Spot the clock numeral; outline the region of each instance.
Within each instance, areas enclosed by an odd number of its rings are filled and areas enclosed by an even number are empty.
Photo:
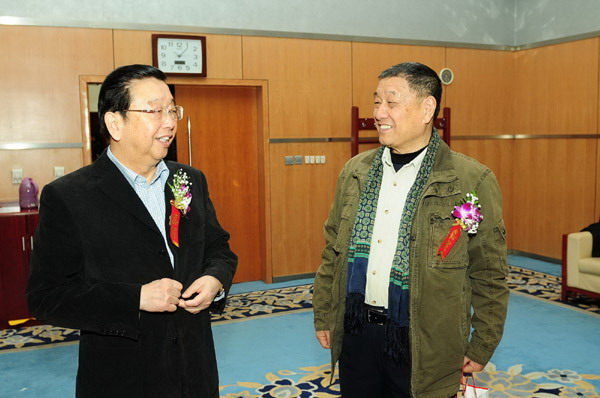
[[[186,70],[189,71],[190,70],[190,66],[186,65]]]
[[[198,47],[193,47],[193,51],[196,52],[198,51]]]
[[[170,48],[171,47],[173,46],[173,42],[169,42],[168,44]]]
[[[194,67],[198,67],[198,63],[196,61],[194,64]]]
[[[165,67],[166,66],[166,62],[164,61],[162,61],[161,64],[161,66]]]
[[[160,47],[162,51],[163,49],[163,51],[167,49],[167,46],[166,45],[161,45]]]
[[[166,57],[166,53],[162,52],[161,55],[162,58],[165,58]]]
[[[195,54],[193,59],[197,60],[198,59],[198,55],[196,54]]]
[[[180,42],[178,42],[177,45],[178,48],[181,48],[182,47],[182,43]]]

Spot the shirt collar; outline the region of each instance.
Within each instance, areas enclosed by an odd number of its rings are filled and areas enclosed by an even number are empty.
[[[109,158],[117,167],[131,186],[134,187],[137,181],[137,183],[152,185],[158,180],[160,179],[161,184],[164,186],[169,175],[169,171],[164,161],[162,160],[157,164],[156,171],[154,177],[150,183],[147,183],[146,178],[136,173],[121,163],[118,159],[112,152],[110,146],[109,146],[107,150],[107,155]]]
[[[410,165],[414,166],[417,171],[420,167],[429,148],[428,147],[423,151],[410,162],[406,165],[404,166],[408,166]],[[386,147],[383,152],[382,155],[382,162],[388,166],[393,168],[393,162],[392,164],[390,152],[391,151],[390,147]]]

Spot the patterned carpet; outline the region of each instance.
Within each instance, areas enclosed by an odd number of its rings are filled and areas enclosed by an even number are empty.
[[[291,312],[310,311],[312,307],[312,284],[230,295],[224,312],[220,315],[213,315],[212,319],[213,323],[242,321],[251,317],[259,317],[283,315]],[[600,315],[600,300],[596,299],[582,298],[572,299],[567,303],[561,303],[560,298],[560,277],[526,269],[514,266],[509,266],[508,284],[513,291],[534,296],[538,298],[563,304]],[[79,340],[79,331],[47,325],[40,325],[20,328],[0,330],[0,352],[32,348],[37,348],[44,345],[73,344]]]
[[[600,315],[600,300],[581,296],[569,299],[567,303],[560,301],[561,285],[561,277],[555,276],[540,272],[509,265],[509,270],[508,283],[511,290],[522,293],[534,296],[541,299],[547,300],[566,305],[587,311]]]
[[[281,315],[285,313],[307,311],[312,310],[312,284],[252,292],[231,295],[228,299],[225,311],[220,315],[212,315],[212,323],[236,322],[253,317],[260,317]],[[79,341],[79,330],[56,327],[49,325],[38,325],[26,327],[0,330],[0,353],[10,351],[35,348],[43,346],[53,346],[59,344],[73,344]]]
[[[524,373],[524,365],[514,365],[505,371],[497,369],[490,361],[483,372],[475,374],[475,385],[489,388],[489,396],[495,398],[511,398],[515,397],[530,398],[570,397],[575,398],[596,398],[600,397],[596,387],[588,381],[600,380],[600,375],[580,374],[574,371],[553,369],[543,372]],[[330,364],[317,367],[304,367],[295,371],[285,370],[266,374],[264,383],[254,382],[239,382],[234,385],[220,386],[220,398],[268,398],[291,397],[310,398],[317,397],[321,398],[340,397],[340,389],[336,370],[334,383],[330,385],[329,381],[331,372]]]
[[[475,375],[476,385],[490,387],[490,397],[537,397],[541,398],[556,397],[600,397],[600,374],[580,374],[575,371],[566,369],[548,369],[544,371],[528,372],[525,365],[514,365],[506,369],[497,369],[493,363],[489,363],[484,371]],[[330,384],[331,371],[329,364],[273,371],[266,373],[263,380],[240,380],[233,384],[220,386],[222,398],[260,398],[297,397],[304,398],[323,397],[340,397],[337,375],[334,375],[334,383]],[[215,324],[238,322],[252,318],[267,317],[310,311],[312,310],[312,284],[231,295],[224,313],[212,317]],[[12,329],[0,330],[0,353],[51,347],[66,344],[77,344],[79,337],[79,331],[44,325]],[[560,303],[560,278],[551,275],[510,265],[508,282],[512,291],[541,299]],[[574,299],[558,305],[573,307],[600,316],[600,300]]]
[[[229,297],[225,311],[220,315],[212,315],[213,323],[242,321],[251,317],[258,317],[282,315],[289,312],[310,311],[312,307],[312,284],[306,285],[236,294]],[[538,298],[563,304],[600,315],[600,300],[580,297],[565,303],[560,302],[560,286],[561,278],[551,275],[514,266],[509,266],[509,274],[508,281],[510,288],[514,291],[534,296]],[[56,327],[48,325],[40,325],[20,328],[0,330],[0,351],[20,349],[50,344],[71,343],[78,341],[80,333],[76,330]]]

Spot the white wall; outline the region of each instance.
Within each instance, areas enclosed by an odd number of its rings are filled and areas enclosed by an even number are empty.
[[[172,30],[172,28],[196,27],[250,31],[267,31],[324,35],[340,35],[367,38],[399,39],[410,41],[427,41],[448,43],[481,44],[497,46],[512,46],[514,41],[515,0],[164,0],[160,1],[136,0],[18,0],[0,0],[0,25],[9,23],[60,26],[118,27],[129,24],[147,24],[146,28],[161,30]],[[1,17],[19,17],[16,22]],[[32,19],[24,23],[23,18]]]
[[[600,1],[596,0],[516,0],[515,46],[559,39],[572,36],[585,35],[600,31]]]

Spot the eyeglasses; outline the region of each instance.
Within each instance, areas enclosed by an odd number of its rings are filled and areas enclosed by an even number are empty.
[[[178,105],[171,107],[167,107],[156,109],[144,110],[146,109],[138,110],[131,110],[133,109],[119,111],[122,112],[140,112],[148,114],[151,114],[156,121],[162,121],[166,118],[165,114],[168,114],[172,119],[177,121],[182,120],[184,111],[184,107]]]

